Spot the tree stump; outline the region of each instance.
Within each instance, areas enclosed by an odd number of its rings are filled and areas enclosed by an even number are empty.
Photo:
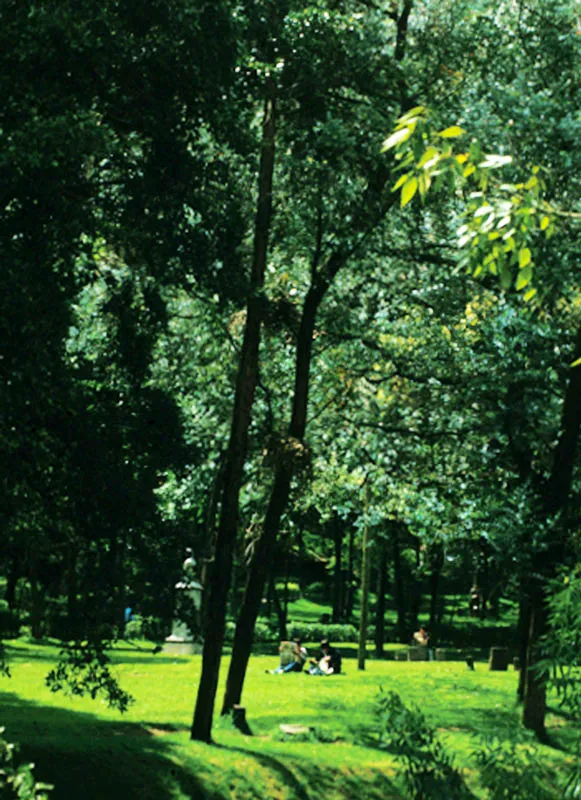
[[[492,647],[490,650],[489,665],[489,669],[493,671],[505,671],[508,669],[509,655],[508,649],[503,647]]]
[[[469,655],[465,658],[466,663],[468,667],[471,671],[474,671],[474,660],[473,656]]]
[[[253,735],[246,719],[246,708],[239,705],[234,705],[232,711],[232,720],[235,727],[245,735]]]
[[[291,736],[305,736],[310,734],[313,730],[313,728],[309,726],[297,724],[280,724],[279,729],[285,734]]]

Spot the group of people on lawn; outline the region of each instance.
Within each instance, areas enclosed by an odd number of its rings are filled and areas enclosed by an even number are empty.
[[[341,656],[338,650],[332,646],[326,638],[321,641],[321,651],[318,659],[308,659],[308,653],[298,637],[291,642],[283,641],[279,647],[280,659],[280,666],[273,670],[265,670],[271,674],[281,674],[293,672],[305,672],[310,675],[336,675],[341,673]],[[430,637],[425,627],[421,626],[419,630],[413,636],[413,644],[428,647]],[[308,663],[308,667],[304,669]]]
[[[279,648],[281,659],[279,667],[273,670],[266,670],[271,674],[279,674],[305,671],[308,675],[325,676],[341,674],[341,656],[338,650],[332,646],[326,638],[321,643],[321,651],[318,659],[308,659],[308,653],[298,637],[291,642],[282,642]]]

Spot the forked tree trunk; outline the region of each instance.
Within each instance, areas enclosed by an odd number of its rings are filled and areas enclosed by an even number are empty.
[[[259,172],[259,194],[255,228],[251,291],[248,303],[243,341],[237,380],[231,431],[226,455],[220,514],[217,532],[214,559],[210,568],[207,589],[205,630],[202,669],[191,731],[191,739],[210,742],[213,716],[225,630],[227,602],[238,522],[239,496],[247,450],[248,431],[258,375],[260,332],[264,304],[260,295],[264,282],[272,208],[272,188],[275,148],[275,87],[273,81],[268,79],[263,121],[261,161]]]
[[[259,610],[269,566],[272,560],[281,518],[287,506],[294,469],[292,444],[302,442],[306,426],[310,364],[314,329],[317,310],[324,293],[320,294],[318,290],[311,288],[305,300],[297,342],[297,354],[292,419],[289,427],[288,450],[277,455],[278,464],[261,534],[256,543],[249,568],[244,596],[237,623],[222,709],[222,714],[228,714],[233,707],[240,703],[246,671],[251,652],[254,629]]]

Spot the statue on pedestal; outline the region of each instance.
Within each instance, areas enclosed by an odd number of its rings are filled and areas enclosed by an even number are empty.
[[[196,562],[191,548],[187,548],[184,562],[182,579],[175,584],[176,596],[176,606],[171,635],[165,638],[164,652],[172,652],[178,654],[189,654],[201,652],[201,611],[203,587],[196,577]]]

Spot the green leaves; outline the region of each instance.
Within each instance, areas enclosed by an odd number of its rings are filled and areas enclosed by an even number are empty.
[[[405,207],[413,198],[418,188],[418,181],[416,177],[412,175],[404,184],[401,193],[401,202],[400,200],[401,207]]]
[[[438,133],[438,136],[442,138],[456,138],[465,134],[466,132],[464,129],[457,125],[453,125]]]
[[[383,142],[382,148],[382,152],[386,152],[387,150],[391,149],[404,142],[411,136],[413,129],[405,127],[395,131],[394,133]]]

